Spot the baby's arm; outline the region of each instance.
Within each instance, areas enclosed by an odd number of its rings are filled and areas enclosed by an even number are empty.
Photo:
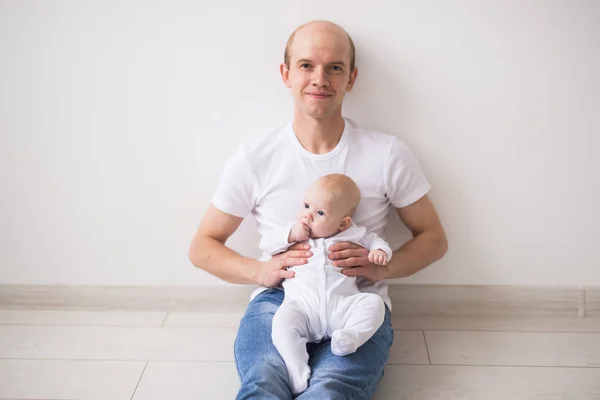
[[[283,252],[287,250],[289,246],[293,245],[296,242],[290,242],[288,241],[292,227],[294,224],[293,222],[274,229],[269,232],[263,236],[260,242],[259,247],[262,251],[271,255],[275,255]]]
[[[392,251],[388,243],[376,234],[374,233],[368,233],[362,240],[365,247],[369,249],[369,253],[368,258],[370,262],[379,265],[385,265],[391,260],[392,256]]]

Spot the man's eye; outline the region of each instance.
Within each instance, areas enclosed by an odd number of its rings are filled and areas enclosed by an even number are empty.
[[[336,72],[341,72],[342,70],[343,69],[339,66],[332,66],[332,69]]]
[[[300,65],[300,68],[310,68],[310,64],[306,63],[304,63]]]
[[[309,207],[310,206],[306,203],[304,203],[304,206],[307,210]]]
[[[317,211],[317,214],[320,216],[324,216],[325,214],[322,210],[318,210],[320,211]]]

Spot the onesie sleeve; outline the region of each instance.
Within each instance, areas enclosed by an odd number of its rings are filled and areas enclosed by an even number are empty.
[[[261,240],[259,244],[259,248],[264,252],[269,254],[273,256],[274,255],[281,253],[285,251],[296,242],[289,244],[288,239],[293,222],[285,225],[274,229],[263,235]]]
[[[221,174],[219,182],[212,198],[212,204],[217,208],[226,213],[243,218],[247,216],[256,204],[259,194],[259,182],[249,161],[242,147],[240,147],[227,163]]]
[[[386,253],[388,257],[388,262],[392,257],[392,251],[388,243],[383,239],[374,233],[369,233],[361,240],[361,244],[371,251],[374,250],[382,250]]]
[[[416,158],[408,146],[403,141],[396,137],[392,137],[392,141],[387,165],[385,172],[386,194],[393,206],[397,208],[401,208],[409,205],[415,202],[428,193],[431,187]]]

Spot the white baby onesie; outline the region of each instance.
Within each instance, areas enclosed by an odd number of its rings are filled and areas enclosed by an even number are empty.
[[[286,363],[293,393],[298,394],[306,389],[310,375],[306,346],[307,342],[318,342],[322,339],[331,337],[331,350],[335,355],[342,356],[353,353],[372,336],[383,323],[385,312],[384,302],[379,295],[371,293],[361,293],[356,287],[356,277],[349,277],[340,272],[343,268],[333,266],[329,256],[329,247],[336,243],[348,241],[361,245],[370,250],[380,249],[386,253],[389,261],[392,256],[391,248],[384,240],[374,233],[367,234],[367,229],[353,224],[347,229],[329,238],[308,239],[313,254],[304,265],[288,268],[295,272],[295,278],[285,279],[282,285],[285,291],[284,301],[274,316],[272,324],[272,341]],[[286,251],[294,243],[288,243],[288,238],[293,222],[264,236],[259,245],[262,250],[273,255]]]

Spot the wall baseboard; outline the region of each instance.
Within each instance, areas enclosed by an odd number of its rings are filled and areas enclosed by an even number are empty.
[[[389,294],[392,301],[394,315],[493,315],[498,316],[519,315],[600,316],[600,287],[590,287],[582,288],[561,286],[556,287],[507,286],[404,284],[390,284]],[[7,309],[135,311],[169,310],[174,311],[219,311],[244,310],[254,286],[230,285],[204,287],[176,286],[163,287],[149,286],[87,286],[11,285],[0,285],[0,309]]]

